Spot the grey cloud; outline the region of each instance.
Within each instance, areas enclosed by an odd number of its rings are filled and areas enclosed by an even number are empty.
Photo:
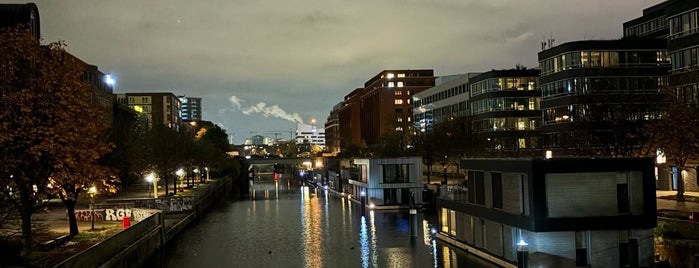
[[[402,68],[434,68],[437,75],[473,72],[512,67],[518,63],[535,68],[541,36],[553,35],[558,44],[587,37],[616,38],[621,36],[621,23],[642,15],[642,9],[661,0],[648,0],[645,7],[637,1],[590,0],[586,1],[536,0],[524,1],[498,0],[390,0],[256,1],[248,0],[226,1],[179,1],[161,0],[135,1],[37,0],[45,41],[66,40],[70,52],[106,72],[116,74],[119,92],[138,91],[180,91],[174,93],[203,97],[203,109],[209,120],[223,124],[236,134],[237,143],[252,129],[279,129],[279,123],[292,127],[303,118],[325,119],[332,106],[352,90],[383,69]],[[248,106],[244,100],[257,105]]]

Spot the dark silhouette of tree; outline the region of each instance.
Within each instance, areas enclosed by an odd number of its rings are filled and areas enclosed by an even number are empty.
[[[99,105],[87,82],[83,80],[84,65],[76,59],[65,52],[63,44],[59,42],[41,46],[36,38],[30,32],[20,29],[4,29],[0,38],[0,147],[3,166],[0,172],[0,190],[7,200],[17,208],[21,216],[22,241],[25,254],[32,250],[32,215],[36,207],[49,193],[58,194],[69,211],[74,208],[80,194],[92,185],[111,191],[116,180],[109,168],[105,167],[98,161],[113,148],[105,136],[110,125],[106,117],[107,111]],[[71,228],[71,233],[77,233],[77,228]]]
[[[177,177],[175,174],[176,171],[191,160],[194,154],[194,134],[188,128],[182,127],[178,129],[173,129],[163,125],[155,125],[147,132],[147,140],[150,147],[148,159],[152,166],[151,167],[156,170],[160,179],[164,181],[164,188],[166,196],[170,194],[169,185],[171,179],[173,183],[173,194],[177,194]]]
[[[149,164],[146,158],[149,153],[146,139],[147,125],[147,120],[144,115],[137,114],[135,111],[127,112],[128,107],[120,108],[115,104],[114,115],[114,126],[110,132],[109,139],[115,146],[113,151],[105,157],[104,162],[108,166],[112,167],[118,172],[118,176],[122,179],[121,183],[122,188],[127,187],[135,180],[141,179],[140,172],[147,169]]]
[[[194,137],[195,146],[194,153],[194,163],[201,168],[206,167],[210,168],[212,173],[219,175],[228,174],[235,171],[232,170],[233,161],[227,154],[231,149],[228,139],[228,135],[225,130],[210,122],[200,121],[195,124],[193,130],[196,134]]]
[[[684,193],[685,189],[684,180],[684,172],[695,167],[689,163],[696,163],[699,159],[699,117],[699,108],[694,104],[688,104],[674,99],[667,112],[659,119],[652,121],[643,129],[647,142],[645,147],[649,153],[654,153],[656,149],[662,150],[668,160],[674,164],[680,170],[677,185],[677,200],[684,200]]]

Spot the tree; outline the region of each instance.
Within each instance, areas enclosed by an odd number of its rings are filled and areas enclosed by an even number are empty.
[[[643,129],[647,140],[646,148],[651,152],[655,152],[655,149],[661,149],[665,154],[666,158],[672,162],[680,170],[677,185],[677,200],[684,200],[684,172],[694,167],[689,163],[699,160],[699,125],[699,109],[695,106],[675,102],[663,117],[650,123]]]
[[[228,135],[225,130],[210,122],[203,121],[197,122],[193,130],[196,134],[194,138],[195,140],[195,152],[194,161],[198,164],[204,165],[210,168],[212,172],[219,174],[226,174],[231,172],[234,170],[231,170],[233,161],[227,154],[231,149],[228,139]]]
[[[89,184],[99,182],[106,185],[113,181],[108,172],[98,161],[111,149],[111,145],[102,138],[109,126],[107,120],[102,120],[105,111],[99,106],[87,82],[83,80],[83,64],[65,52],[63,43],[59,42],[41,46],[36,37],[26,30],[16,28],[3,30],[0,44],[0,144],[3,166],[0,176],[0,187],[8,200],[17,207],[21,216],[22,241],[25,254],[31,251],[32,239],[31,218],[36,205],[45,198],[47,193],[58,193],[68,208],[74,205],[80,192]]]
[[[169,185],[168,180],[171,178],[173,182],[173,194],[177,194],[177,178],[174,173],[179,167],[191,161],[194,155],[194,134],[188,128],[182,127],[178,129],[173,129],[163,125],[154,125],[147,135],[148,144],[150,146],[148,159],[154,169],[157,170],[159,177],[164,180],[165,194],[169,194]]]
[[[114,145],[114,150],[102,160],[105,164],[115,169],[121,179],[121,187],[125,188],[134,181],[141,178],[139,173],[148,168],[147,156],[150,154],[146,139],[147,125],[147,119],[144,114],[139,114],[127,107],[122,107],[114,104],[113,127],[109,133],[109,139]]]

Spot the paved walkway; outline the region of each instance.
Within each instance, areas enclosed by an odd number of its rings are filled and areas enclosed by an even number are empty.
[[[699,202],[679,201],[657,198],[657,210],[673,210],[691,212],[699,212]],[[675,191],[656,191],[656,197],[670,196],[674,196],[678,193]],[[684,195],[687,196],[699,197],[699,192],[685,192]]]
[[[69,234],[69,223],[67,218],[66,209],[63,203],[59,200],[52,200],[49,204],[43,211],[37,212],[33,215],[34,223],[45,224],[48,230],[57,233]],[[125,199],[152,198],[152,190],[146,183],[140,184],[133,185],[126,191],[121,191],[116,194],[110,195],[102,195],[98,194],[95,199],[95,204],[99,205],[105,203],[109,200],[118,199]],[[94,220],[94,228],[97,230],[122,226],[123,221],[112,221]],[[92,221],[77,221],[79,232],[88,231],[92,229]],[[89,200],[81,197],[75,207],[76,210],[85,210],[89,209]],[[187,189],[180,190],[178,186],[178,195],[187,195],[191,194],[191,190]],[[161,185],[159,188],[159,196],[164,196],[164,191]],[[172,193],[172,184],[169,189]]]

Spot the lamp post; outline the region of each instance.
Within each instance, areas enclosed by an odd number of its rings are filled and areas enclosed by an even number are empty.
[[[149,181],[149,198],[151,195],[155,198],[158,198],[157,181],[157,180],[154,173],[150,173],[145,178],[148,183]],[[151,187],[153,188],[153,192],[151,193],[150,191]]]
[[[95,186],[91,186],[88,191],[90,198],[91,219],[91,230],[94,230],[94,220],[95,216],[94,209],[94,198],[97,192],[97,190]]]
[[[180,183],[180,189],[182,186],[182,181],[183,177],[181,177],[185,174],[183,169],[181,168],[179,169],[175,172],[178,177],[179,185]],[[182,191],[181,188],[180,191]]]
[[[201,181],[200,170],[197,168],[196,168],[193,170],[194,174],[194,183],[192,184],[196,183],[200,183]]]
[[[207,182],[209,179],[209,168],[207,167],[203,168],[205,169],[206,175],[204,182]]]
[[[361,212],[362,215],[365,215],[365,210],[366,196],[366,192],[363,188],[360,192],[360,196]]]
[[[517,267],[520,268],[528,268],[529,266],[529,252],[528,243],[526,242],[522,239],[520,239],[520,240],[517,244]]]

